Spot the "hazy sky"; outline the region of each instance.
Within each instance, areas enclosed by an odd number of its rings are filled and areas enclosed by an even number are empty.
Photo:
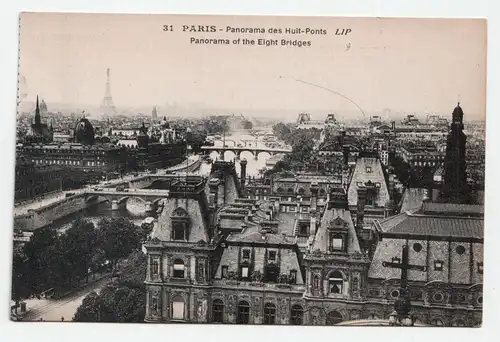
[[[212,107],[285,110],[357,110],[350,102],[329,92],[292,80],[299,79],[332,89],[350,98],[366,111],[380,111],[388,107],[394,111],[425,111],[451,113],[459,98],[466,115],[483,117],[485,112],[486,58],[486,22],[482,20],[436,19],[412,19],[269,17],[134,15],[46,14],[23,13],[20,22],[20,74],[26,78],[27,101],[33,101],[38,94],[48,102],[99,105],[105,93],[106,68],[111,68],[111,91],[116,106],[150,106],[167,102],[180,104],[199,103]],[[253,38],[310,40],[311,47],[220,45],[190,45],[190,38]],[[311,28],[327,30],[328,35],[269,35],[225,33],[226,27]],[[182,32],[182,25],[214,25],[223,30],[215,33],[196,33]],[[347,36],[333,35],[337,28],[348,28],[353,31]],[[163,24],[174,25],[174,32],[162,32]]]

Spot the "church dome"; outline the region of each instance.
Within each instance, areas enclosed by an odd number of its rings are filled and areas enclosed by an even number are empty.
[[[78,122],[75,127],[74,132],[75,141],[78,143],[81,143],[86,145],[90,145],[94,143],[95,139],[95,134],[93,126],[88,119],[84,118],[83,118],[78,121]]]

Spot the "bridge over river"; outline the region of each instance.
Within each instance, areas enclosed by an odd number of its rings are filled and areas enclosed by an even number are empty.
[[[204,151],[213,152],[218,152],[223,160],[223,155],[226,151],[230,151],[234,153],[236,157],[236,159],[240,159],[241,152],[250,152],[254,157],[257,161],[259,153],[267,153],[273,156],[279,154],[291,153],[293,149],[287,148],[279,148],[257,147],[249,147],[227,146],[203,146],[200,148]]]
[[[100,198],[111,202],[112,206],[112,210],[117,210],[121,206],[125,205],[129,198],[135,198],[141,200],[145,205],[146,211],[153,211],[161,200],[167,198],[169,194],[169,190],[163,190],[155,189],[151,190],[143,189],[124,189],[123,191],[103,188],[85,191],[81,196],[85,196],[86,202],[92,202],[99,201]]]

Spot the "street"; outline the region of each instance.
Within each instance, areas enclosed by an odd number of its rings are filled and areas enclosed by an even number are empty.
[[[25,301],[27,304],[28,312],[23,321],[40,321],[41,317],[45,321],[55,321],[60,322],[62,317],[64,317],[64,321],[72,321],[73,316],[87,294],[93,291],[99,292],[109,281],[109,276],[88,285],[89,286],[79,290],[61,299],[30,299]]]

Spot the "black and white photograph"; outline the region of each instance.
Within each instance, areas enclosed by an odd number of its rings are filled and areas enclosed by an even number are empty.
[[[25,12],[19,14],[19,53],[11,280],[10,319],[19,322],[58,322],[338,326],[481,327],[483,319],[483,297],[487,20],[479,19],[148,14],[122,14]]]

